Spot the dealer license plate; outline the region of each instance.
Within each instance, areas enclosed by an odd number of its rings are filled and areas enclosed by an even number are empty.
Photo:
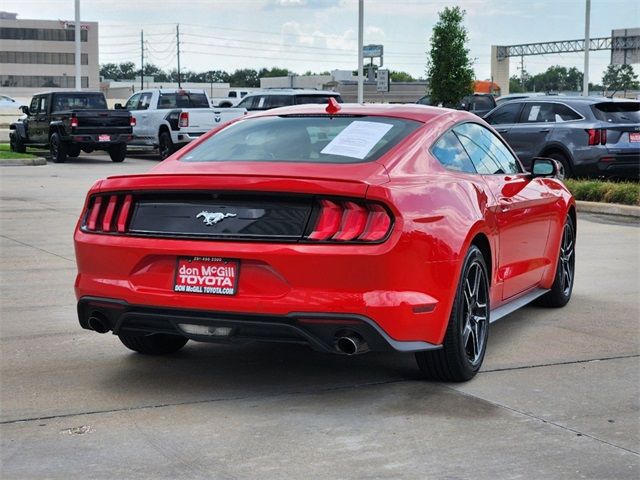
[[[632,142],[640,142],[640,133],[632,132],[630,133],[629,134],[629,141]]]
[[[235,260],[209,257],[178,257],[174,281],[174,292],[194,293],[216,295],[235,295],[237,289],[239,270],[239,261]]]
[[[102,134],[98,137],[99,142],[109,142],[111,139],[110,135]]]

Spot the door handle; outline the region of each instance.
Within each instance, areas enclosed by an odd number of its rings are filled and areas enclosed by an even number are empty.
[[[497,132],[500,133],[505,133],[509,130],[505,129],[497,129]]]
[[[550,132],[550,129],[546,128],[548,129],[541,129],[540,128],[539,133],[546,133]]]

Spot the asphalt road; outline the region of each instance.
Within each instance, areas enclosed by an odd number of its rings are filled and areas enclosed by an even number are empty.
[[[640,231],[638,225],[583,215],[578,220],[577,275],[572,302],[563,309],[524,308],[492,326],[483,372],[465,385],[419,381],[412,355],[372,354],[351,358],[320,354],[303,347],[270,345],[218,346],[190,342],[181,352],[169,357],[149,358],[127,351],[116,338],[79,329],[72,286],[75,274],[72,234],[86,191],[96,179],[109,175],[146,171],[158,161],[152,158],[127,159],[124,164],[113,164],[105,156],[91,155],[57,165],[0,168],[1,319],[0,324],[0,476],[4,479],[76,478],[231,479],[345,478],[532,479],[552,478],[633,479],[640,478],[640,346],[639,259]]]

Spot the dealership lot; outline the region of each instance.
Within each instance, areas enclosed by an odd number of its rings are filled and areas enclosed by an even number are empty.
[[[351,358],[319,354],[302,347],[274,345],[222,346],[192,343],[175,355],[162,358],[145,357],[128,352],[115,337],[81,330],[77,323],[73,285],[75,271],[72,234],[86,191],[95,180],[108,175],[144,172],[157,163],[154,157],[127,158],[123,164],[113,164],[106,155],[86,155],[64,164],[0,168],[0,225],[2,304],[0,327],[1,473],[3,478],[227,478],[623,478],[640,476],[640,381],[639,225],[584,215],[578,220],[577,277],[572,301],[565,309],[524,308],[491,327],[488,353],[480,376],[465,385],[421,382],[412,355],[372,354]]]

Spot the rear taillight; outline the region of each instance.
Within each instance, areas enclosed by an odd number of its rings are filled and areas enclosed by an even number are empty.
[[[131,194],[108,194],[93,196],[89,201],[89,206],[82,227],[83,230],[91,232],[114,233],[125,233],[131,210],[133,198]]]
[[[78,127],[79,121],[78,123],[78,118],[74,116],[72,116],[71,119],[70,124],[72,128],[74,128]]]
[[[309,240],[335,242],[378,242],[384,240],[390,231],[392,220],[388,212],[382,205],[370,203],[357,203],[353,201],[325,200],[319,200],[319,211],[312,232],[305,237]]]
[[[586,131],[588,135],[588,145],[592,146],[599,145],[605,145],[607,141],[607,129],[587,129]]]
[[[133,116],[131,116],[130,119],[130,126],[132,127],[136,126],[136,118]]]
[[[190,126],[189,125],[189,113],[187,112],[181,112],[179,116],[179,127],[181,128]]]

